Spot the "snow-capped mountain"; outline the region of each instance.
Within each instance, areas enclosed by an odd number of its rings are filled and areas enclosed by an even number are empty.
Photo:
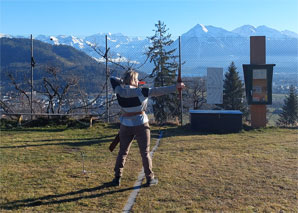
[[[242,36],[251,36],[256,34],[256,28],[254,26],[250,25],[244,25],[241,27],[237,28],[232,31],[233,32]]]
[[[148,46],[149,42],[147,39],[143,39],[139,37],[131,37],[125,36],[120,33],[115,34],[107,33],[108,34],[103,33],[100,33],[82,38],[74,36],[68,36],[64,35],[52,36],[39,35],[34,38],[53,45],[69,45],[86,53],[94,58],[99,61],[104,61],[104,58],[93,49],[94,46],[99,49],[101,53],[105,53],[105,38],[107,34],[108,46],[110,49],[109,53],[110,57],[115,61],[119,61],[124,62],[131,61],[136,58],[135,53],[139,57],[143,55],[138,53],[145,51],[146,46]],[[129,51],[133,49],[133,52]]]
[[[232,61],[239,62],[239,64],[249,62],[249,36],[266,36],[266,51],[269,59],[276,56],[287,56],[296,57],[296,66],[297,68],[298,44],[298,34],[287,30],[281,31],[265,26],[261,26],[255,27],[251,25],[245,25],[230,31],[217,27],[198,24],[182,35],[181,36],[182,58],[185,62],[184,69],[189,69],[191,73],[199,67],[214,66],[223,66],[224,63]],[[147,38],[133,37],[126,36],[120,33],[115,34],[107,33],[100,33],[88,36],[83,38],[69,35],[61,35],[57,36],[53,35],[48,36],[44,35],[39,35],[34,38],[53,45],[70,45],[86,53],[99,61],[105,61],[102,56],[105,52],[105,38],[107,34],[109,51],[109,55],[112,60],[119,62],[129,62],[137,64],[142,64],[146,58],[145,54],[150,43]],[[95,46],[100,50],[101,55],[91,48]],[[178,39],[173,44],[173,48],[178,48]],[[11,37],[13,36],[0,34],[0,37]],[[269,63],[276,63],[275,58]]]
[[[77,49],[84,49],[85,47],[85,43],[83,39],[73,36],[67,36],[63,35],[55,36],[51,36],[39,35],[34,39],[40,40],[44,42],[53,44],[54,45],[60,45],[60,44],[64,45],[68,45],[76,48]]]
[[[291,38],[298,38],[298,34],[294,32],[286,30],[282,31],[281,32],[281,33]]]
[[[181,44],[182,60],[185,61],[184,70],[189,70],[189,73],[204,73],[207,66],[220,67],[227,66],[229,62],[234,61],[239,67],[242,64],[249,63],[250,40],[249,36],[266,36],[266,43],[267,63],[276,63],[281,62],[280,66],[288,66],[287,71],[291,70],[292,72],[298,65],[298,40],[296,36],[296,33],[287,31],[285,32],[281,32],[265,26],[260,26],[256,28],[250,25],[245,25],[232,31],[228,31],[224,29],[211,26],[206,26],[199,24],[181,36]],[[287,57],[287,65],[283,60]],[[177,41],[175,41],[174,46],[178,46]]]
[[[103,52],[105,52],[105,37],[107,34],[107,38],[108,46],[110,49],[110,57],[114,59],[115,60],[126,62],[135,60],[135,59],[143,56],[143,54],[146,50],[145,48],[149,45],[149,41],[147,39],[138,37],[129,37],[124,35],[120,33],[115,34],[107,33],[109,34],[100,33],[99,34],[95,34],[90,36],[85,37],[86,48],[83,49],[86,53],[96,58],[98,58],[98,54],[93,51],[91,47],[91,46],[96,45]]]
[[[263,25],[256,28],[254,26],[248,25],[244,25],[244,26],[237,28],[232,31],[233,32],[245,37],[248,36],[265,36],[272,39],[281,39],[294,38],[298,38],[298,34],[295,33],[290,31],[284,30],[286,31],[279,31],[268,27]]]
[[[12,36],[10,35],[5,34],[1,33],[0,34],[0,38],[4,37],[8,38],[12,38]]]
[[[104,50],[105,46],[105,37],[107,34],[108,42],[108,46],[114,53],[114,55],[120,55],[124,56],[123,54],[137,55],[141,52],[144,52],[150,43],[146,37],[142,38],[138,37],[129,37],[119,33],[115,34],[107,33],[99,33],[82,38],[70,35],[57,35],[59,36],[51,35],[39,35],[34,38],[38,40],[55,45],[69,45],[81,50],[94,57],[98,57],[91,48],[92,44]],[[199,39],[202,43],[203,41],[225,48],[226,45],[230,46],[229,42],[232,40],[238,45],[240,41],[246,40],[250,36],[257,36],[262,35],[272,39],[285,39],[298,38],[298,34],[294,32],[286,30],[284,31],[280,31],[264,26],[255,27],[251,25],[245,25],[230,31],[218,27],[210,26],[205,26],[201,24],[198,24],[181,36],[184,39]],[[15,36],[0,34],[0,37],[23,37],[21,36]],[[134,54],[128,52],[130,51],[134,52]]]
[[[212,37],[216,38],[229,37],[238,37],[240,36],[236,33],[231,32],[226,30],[222,28],[211,26],[205,26],[201,24],[197,24],[196,26],[191,29],[187,32],[183,34],[182,35],[182,36],[189,37],[193,37],[208,38]]]

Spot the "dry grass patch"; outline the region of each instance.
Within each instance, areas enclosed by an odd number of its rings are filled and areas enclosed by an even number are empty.
[[[1,129],[1,139],[0,152],[1,160],[0,189],[0,212],[104,212],[116,212],[123,208],[138,174],[141,169],[141,163],[136,143],[134,143],[127,163],[127,167],[123,179],[123,183],[121,187],[113,187],[108,184],[113,179],[113,171],[117,150],[112,153],[107,148],[119,129],[112,125],[107,125],[99,124],[94,127],[86,129],[69,129],[63,126],[58,127],[14,129],[10,130],[6,129]],[[84,169],[88,172],[84,175],[83,171],[83,158],[84,160]],[[153,132],[153,137],[157,136]]]
[[[213,134],[203,135],[193,135],[190,131],[184,132],[172,130],[167,131],[154,157],[154,166],[160,181],[159,186],[141,191],[133,208],[134,212],[143,212],[143,210],[161,212],[185,212],[218,211],[234,212],[239,211],[249,212],[260,211],[264,212],[297,211],[297,193],[298,189],[297,172],[297,130],[270,128],[269,129],[250,131],[237,134],[227,134],[217,135]]]
[[[165,132],[160,145],[154,155],[153,162],[153,169],[159,180],[159,186],[141,189],[132,212],[199,212],[203,211],[248,212],[260,211],[275,212],[281,211],[293,212],[297,211],[297,129],[285,129],[271,128],[260,130],[244,131],[238,134],[198,134],[191,131],[186,127],[164,127]],[[98,124],[92,128],[84,129],[70,129],[62,126],[58,127],[14,129],[10,130],[2,129],[0,150],[1,162],[0,185],[0,212],[121,212],[132,190],[142,165],[137,143],[132,144],[121,187],[112,187],[107,183],[113,179],[113,171],[117,150],[112,153],[108,152],[108,146],[118,130],[117,126]],[[158,135],[158,127],[152,127],[152,148]],[[83,174],[83,157],[84,153],[84,167],[87,173]]]

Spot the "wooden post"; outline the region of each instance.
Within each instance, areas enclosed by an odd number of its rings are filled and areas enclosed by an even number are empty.
[[[33,85],[34,87],[33,82],[33,69],[34,65],[33,52],[33,37],[31,33],[31,99],[30,103],[31,113],[31,120],[33,120],[33,115],[32,117],[33,111]]]
[[[179,65],[178,69],[179,69],[178,81],[182,82],[181,81],[181,38],[179,35]],[[181,126],[183,126],[183,99],[182,92],[181,88],[179,94],[180,98],[179,96],[180,100],[180,104],[181,112],[180,111],[181,115],[180,113]]]
[[[265,36],[251,36],[250,39],[250,64],[257,64],[255,65],[262,64],[266,64],[266,43]],[[250,105],[251,119],[251,124],[253,128],[267,127],[266,126],[266,121],[267,123],[266,116],[266,105]]]
[[[93,117],[91,115],[89,122],[89,127],[91,128],[93,125]]]
[[[18,125],[16,126],[21,127],[22,119],[23,119],[23,115],[20,115],[18,118]],[[32,115],[31,114],[31,116],[32,116]]]
[[[109,105],[108,90],[108,73],[109,75],[108,70],[108,39],[107,35],[105,36],[106,50],[105,54],[106,60],[106,120],[108,124],[109,122]]]
[[[250,39],[250,64],[266,64],[266,45],[265,36],[251,36]]]

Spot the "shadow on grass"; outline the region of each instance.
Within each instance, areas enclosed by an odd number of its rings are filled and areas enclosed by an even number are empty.
[[[18,127],[14,128],[0,128],[0,131],[5,132],[61,132],[67,130],[67,128],[66,127],[54,128],[27,128]]]
[[[171,125],[162,126],[159,128],[160,129],[151,131],[157,134],[160,132],[158,131],[165,131],[165,133],[163,136],[164,138],[168,137],[179,136],[183,136],[202,135],[216,134],[220,135],[233,134],[241,133],[244,131],[248,132],[251,131],[265,131],[268,129],[275,129],[278,127],[268,127],[257,129],[250,126],[244,124],[242,128],[242,131],[237,132],[223,131],[209,131],[211,132],[206,131],[202,131],[194,130],[192,129],[190,124],[187,124],[183,126]]]
[[[49,195],[42,197],[29,199],[19,200],[14,201],[10,202],[0,205],[0,209],[11,210],[15,210],[24,207],[33,207],[45,205],[60,204],[62,203],[73,202],[84,199],[89,199],[103,197],[103,196],[112,194],[119,193],[131,190],[138,189],[144,186],[144,185],[133,187],[126,188],[122,189],[117,189],[110,191],[88,195],[83,195],[83,193],[94,192],[105,189],[105,188],[114,187],[112,183],[108,182],[109,183],[104,183],[103,185],[92,188],[83,189],[76,191],[70,192],[63,194],[53,195]],[[78,195],[80,196],[69,198],[66,197],[68,196],[75,196],[73,195]]]
[[[192,130],[190,124],[186,124],[188,125],[181,126],[173,125],[169,125],[162,127],[161,127],[159,131],[166,131],[165,132],[165,134],[163,134],[164,139],[165,137],[182,136],[200,135],[202,135],[215,134],[211,132],[203,132]],[[154,131],[158,131],[159,130],[156,130]]]
[[[120,131],[120,123],[118,122],[116,123],[110,123],[109,122],[108,127],[114,129],[119,129]]]
[[[7,132],[62,132],[69,129],[74,129],[72,130],[79,129],[87,129],[91,127],[87,126],[81,125],[76,126],[66,125],[51,125],[47,127],[46,126],[36,127],[28,127],[24,126],[20,127],[15,126],[11,127],[6,127],[2,126],[0,127],[0,131]],[[103,127],[113,129],[120,129],[120,123],[111,123],[107,124],[103,124]]]
[[[44,142],[59,141],[65,141],[63,142],[70,141],[81,141],[96,140],[100,140],[104,138],[111,138],[115,135],[106,135],[108,136],[104,136],[100,138],[93,137],[91,138],[76,138],[68,139],[54,138],[50,139],[38,140],[32,140],[22,141],[22,142],[26,143],[33,142],[31,143]]]
[[[0,146],[0,149],[6,149],[19,148],[36,147],[47,146],[64,145],[76,147],[77,146],[89,146],[91,145],[104,143],[113,141],[111,140],[113,139],[107,139],[105,138],[109,138],[112,136],[103,136],[105,137],[97,138],[78,139],[54,139],[48,140],[30,141],[23,141],[26,142],[48,142],[60,140],[65,142],[54,143],[50,143],[34,144],[20,145],[14,146],[16,145],[6,146]],[[72,142],[75,140],[79,140],[79,142]],[[66,142],[69,141],[71,142]]]

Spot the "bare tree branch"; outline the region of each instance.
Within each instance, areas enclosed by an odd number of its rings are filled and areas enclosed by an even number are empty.
[[[8,106],[4,101],[0,100],[0,107],[7,113],[13,113],[15,112],[11,109],[12,108]]]
[[[10,79],[16,90],[20,93],[24,95],[26,96],[24,97],[26,97],[28,101],[28,105],[30,106],[31,100],[29,96],[26,92],[26,91],[21,88],[17,83],[15,79],[12,74],[8,74],[8,76]]]
[[[188,101],[191,101],[193,109],[199,109],[207,102],[206,97],[206,90],[205,79],[201,78],[192,78],[191,81],[187,81],[186,93],[190,100]]]

